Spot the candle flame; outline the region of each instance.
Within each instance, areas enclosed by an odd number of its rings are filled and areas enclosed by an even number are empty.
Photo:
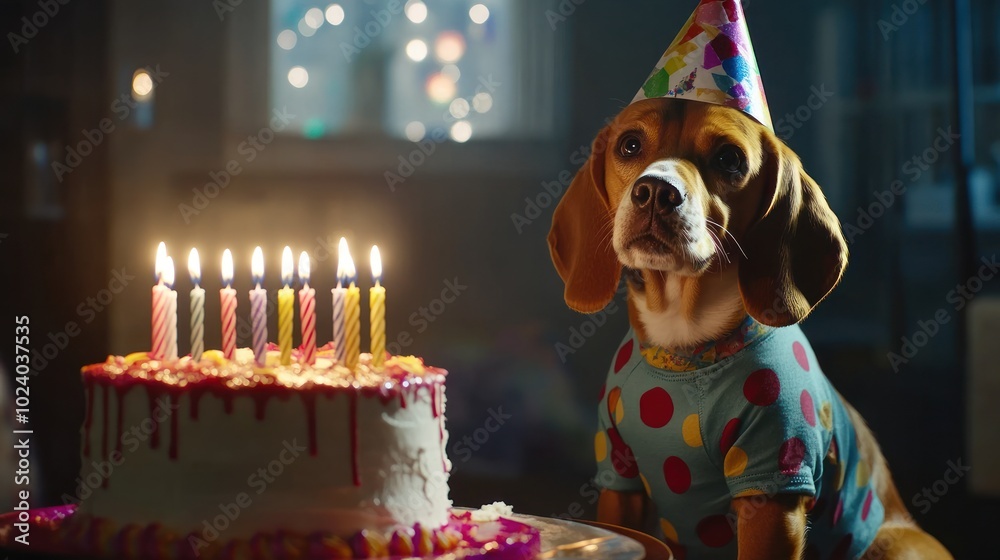
[[[373,277],[376,283],[380,282],[382,275],[382,264],[379,250],[376,244],[371,248],[370,264]]]
[[[193,283],[197,287],[200,283],[201,273],[199,253],[196,248],[192,248],[189,256],[188,263],[189,273]]]
[[[345,237],[341,237],[339,241],[338,252],[338,262],[337,271],[338,285],[341,285],[347,282],[348,277],[347,270],[347,262],[350,258],[350,254],[347,242]]]
[[[222,259],[222,277],[223,283],[227,288],[231,287],[234,274],[234,269],[232,253],[229,249],[225,249]]]
[[[168,288],[172,289],[175,279],[175,271],[173,261],[171,257],[167,256],[164,261],[163,272],[163,280]]]
[[[163,273],[164,261],[167,256],[165,243],[161,241],[157,246],[154,269],[155,277],[155,281],[158,283],[162,281],[163,277]]]
[[[282,257],[281,274],[282,282],[285,288],[288,288],[291,284],[293,280],[293,276],[294,272],[293,267],[293,257],[292,252],[289,246],[285,246],[282,253]]]
[[[308,254],[304,251],[300,255],[298,265],[298,274],[300,279],[304,286],[308,286],[311,272],[310,261]]]
[[[252,254],[251,269],[253,280],[258,288],[263,281],[264,267],[263,255],[261,247],[257,246]]]

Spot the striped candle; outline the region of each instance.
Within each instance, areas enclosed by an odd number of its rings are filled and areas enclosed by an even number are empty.
[[[177,329],[177,292],[173,290],[173,286],[175,279],[175,272],[172,257],[166,257],[163,276],[165,285],[168,289],[166,296],[166,338],[164,354],[164,359],[171,360],[176,360],[178,356]]]
[[[349,286],[346,291],[344,300],[345,336],[345,366],[352,371],[356,369],[360,353],[360,289],[355,285],[356,275],[356,269],[345,243],[345,261],[344,271],[349,279]]]
[[[220,291],[222,330],[222,345],[224,358],[231,361],[234,357],[236,343],[236,319],[237,297],[236,291],[231,286],[233,279],[234,271],[232,255],[228,248],[223,253],[222,266],[222,279],[225,287]]]
[[[335,355],[338,363],[342,364],[346,362],[344,307],[347,289],[343,286],[346,282],[345,260],[349,254],[346,239],[342,237],[339,243],[337,274],[337,287],[332,290],[333,300],[333,338],[335,349]]]
[[[250,293],[252,332],[252,343],[256,365],[262,367],[266,365],[267,328],[266,319],[266,311],[267,301],[266,290],[261,288],[264,268],[262,251],[259,246],[254,249],[252,260],[252,273],[256,287]]]
[[[382,267],[380,254],[377,246],[373,246],[371,252],[371,268],[375,285],[370,290],[370,343],[373,367],[378,368],[384,366],[386,350],[385,305],[386,290],[381,285]]]
[[[310,365],[315,364],[316,359],[315,308],[315,289],[309,287],[310,269],[309,257],[306,252],[300,253],[298,273],[303,285],[299,292],[302,341],[301,345],[303,362]]]
[[[165,355],[167,331],[167,294],[169,290],[163,283],[163,269],[165,265],[166,255],[165,243],[161,242],[157,248],[155,264],[155,275],[157,284],[152,288],[152,319],[151,323],[152,335],[150,357],[154,359],[163,359]]]
[[[290,286],[293,276],[292,254],[290,247],[286,246],[283,251],[281,273],[283,288],[278,291],[278,341],[280,352],[280,365],[289,365],[291,361],[292,338],[294,309],[294,291]]]
[[[191,323],[190,337],[191,345],[191,357],[194,362],[200,361],[204,351],[204,316],[205,290],[200,287],[200,260],[197,249],[192,248],[188,261],[189,272],[194,286],[190,293]]]

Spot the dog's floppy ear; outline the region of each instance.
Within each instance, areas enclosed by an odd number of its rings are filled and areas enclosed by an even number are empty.
[[[595,140],[590,157],[577,174],[555,210],[552,224],[548,237],[551,258],[565,285],[564,298],[569,307],[582,313],[594,313],[604,308],[614,296],[620,278],[621,266],[612,247],[612,211],[605,186],[605,155],[609,131],[605,127]]]
[[[757,219],[746,234],[743,246],[746,256],[740,261],[739,284],[742,299],[749,314],[762,323],[777,327],[790,325],[803,320],[840,280],[847,264],[848,249],[837,216],[831,210],[818,184],[804,172],[797,156],[770,132],[764,132],[762,142],[765,160],[760,172],[764,187]]]

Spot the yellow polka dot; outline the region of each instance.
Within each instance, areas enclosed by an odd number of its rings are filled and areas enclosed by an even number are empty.
[[[747,467],[748,459],[747,453],[737,446],[733,446],[726,455],[724,462],[724,471],[726,477],[732,477],[741,475]]]
[[[821,405],[819,413],[820,421],[823,427],[827,430],[832,430],[833,424],[831,402],[825,402]]]
[[[607,458],[608,452],[608,444],[606,434],[602,431],[598,431],[595,437],[595,443],[594,441],[596,459],[599,464]]]
[[[856,485],[860,488],[866,486],[870,479],[871,469],[867,462],[863,460],[858,462],[856,472]]]
[[[700,426],[698,414],[691,414],[684,419],[682,426],[682,432],[683,438],[686,444],[692,447],[701,447],[703,443],[700,431]]]
[[[623,419],[624,415],[624,409],[623,402],[619,399],[615,408],[615,413],[616,423],[621,423]]]
[[[660,525],[665,537],[669,540],[675,543],[679,543],[678,535],[676,530],[672,524],[665,519],[660,518]]]
[[[652,494],[650,486],[647,479],[646,479],[644,475],[640,473],[640,477],[647,494],[651,496]]]

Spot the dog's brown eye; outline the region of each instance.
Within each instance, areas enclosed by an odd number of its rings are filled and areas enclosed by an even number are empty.
[[[741,150],[734,146],[728,145],[719,150],[716,157],[716,162],[719,169],[728,174],[736,176],[743,176],[746,172],[746,165],[745,158]]]
[[[640,153],[642,148],[641,142],[638,136],[633,134],[626,134],[621,140],[619,146],[619,151],[622,156],[627,157],[632,157]]]

